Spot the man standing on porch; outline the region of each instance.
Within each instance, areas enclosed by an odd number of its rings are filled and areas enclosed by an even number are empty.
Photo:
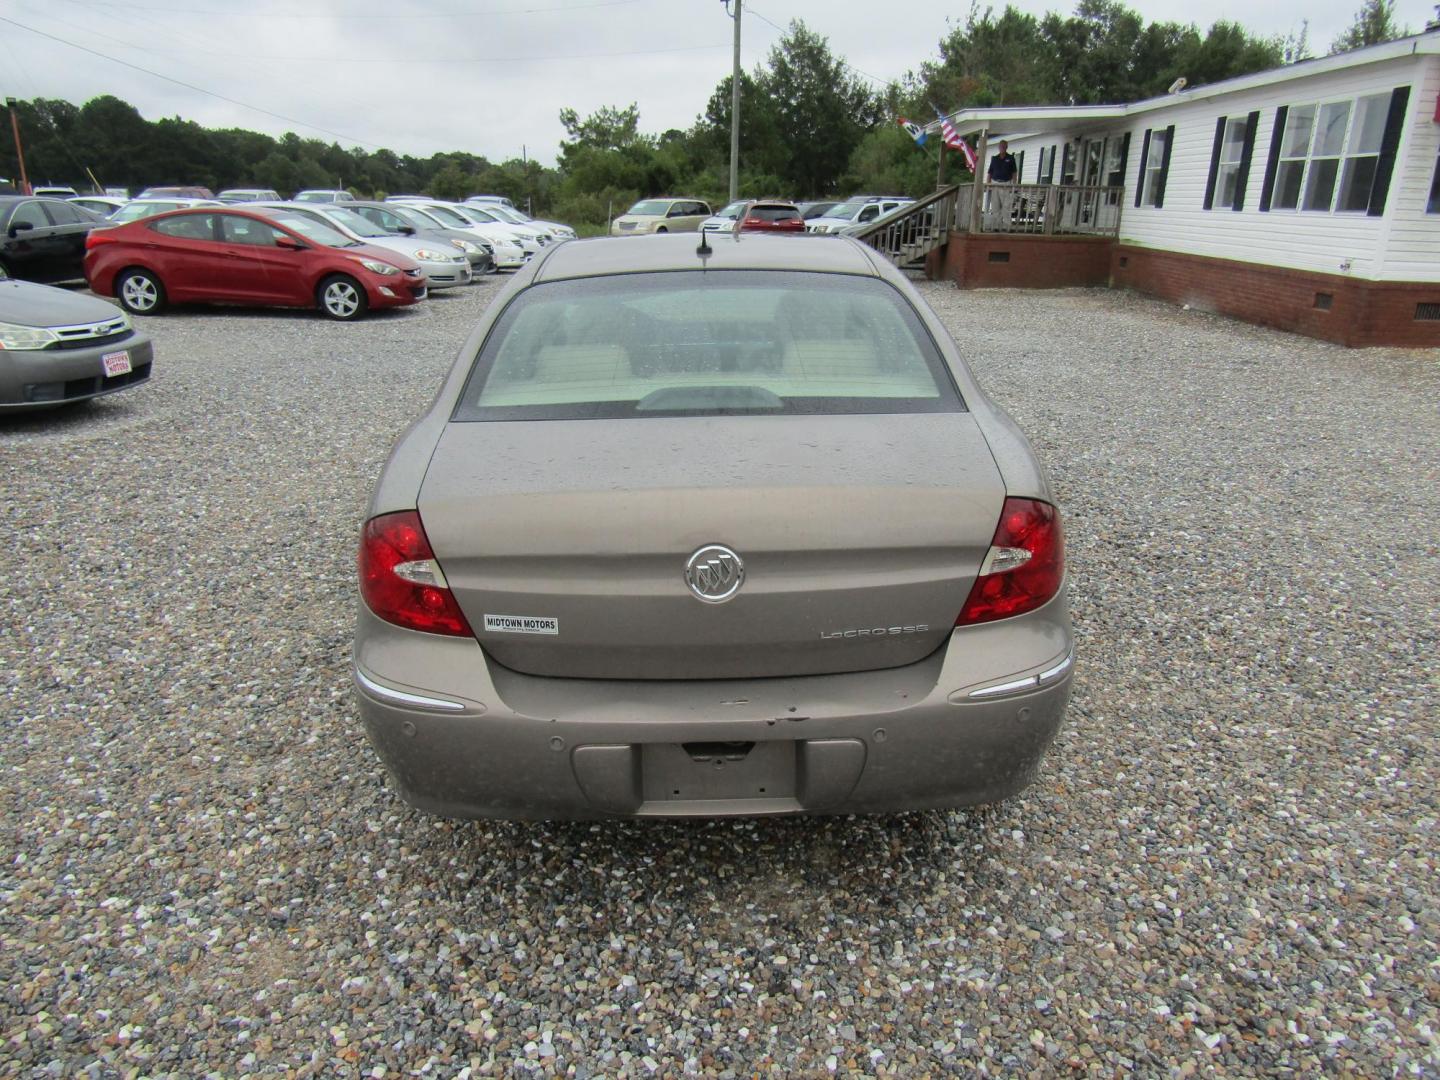
[[[1008,152],[1008,141],[1001,140],[998,151],[990,160],[987,173],[990,184],[1008,185],[1015,184],[1017,177],[1017,167],[1015,157]],[[994,190],[989,201],[991,218],[990,227],[1000,226],[997,231],[1008,231],[1010,224],[1014,193],[1013,188],[1007,186]]]

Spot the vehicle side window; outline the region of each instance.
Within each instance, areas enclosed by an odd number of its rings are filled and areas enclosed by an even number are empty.
[[[221,232],[224,242],[254,246],[276,246],[276,239],[280,232],[270,226],[256,220],[236,215],[226,215],[221,218]]]
[[[859,222],[867,222],[875,220],[879,215],[880,211],[880,207],[873,204],[864,208],[858,216],[856,220]]]
[[[170,237],[205,241],[214,240],[214,214],[188,214],[181,216],[159,220],[150,226],[153,231]]]
[[[41,204],[53,225],[69,225],[81,223],[85,220],[77,210],[66,202],[55,201]]]
[[[28,224],[35,228],[47,228],[50,223],[43,211],[40,204],[32,201],[19,204],[11,216],[9,223],[11,228],[21,224]]]

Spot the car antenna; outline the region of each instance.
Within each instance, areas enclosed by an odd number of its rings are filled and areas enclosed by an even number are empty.
[[[707,233],[702,229],[700,236],[700,243],[696,249],[696,253],[700,259],[703,270],[707,261],[713,254],[713,249],[708,244]]]

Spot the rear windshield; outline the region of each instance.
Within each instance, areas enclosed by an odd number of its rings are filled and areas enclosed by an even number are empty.
[[[788,206],[779,207],[773,206],[754,206],[746,217],[750,219],[770,222],[796,220],[800,217],[798,209]]]
[[[519,293],[498,320],[481,349],[452,418],[463,421],[696,415],[942,412],[964,408],[938,350],[909,303],[892,286],[873,278],[835,274],[770,271],[682,271],[572,280],[539,285]]]

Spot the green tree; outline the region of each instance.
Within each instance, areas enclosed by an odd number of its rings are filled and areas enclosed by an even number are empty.
[[[769,97],[777,125],[788,141],[789,153],[779,175],[786,180],[791,191],[802,196],[823,194],[833,189],[862,138],[880,120],[879,100],[860,79],[850,74],[844,62],[831,52],[827,40],[796,20],[768,55],[767,69],[757,75],[758,89]]]
[[[1361,8],[1356,13],[1351,26],[1333,42],[1330,51],[1332,55],[1410,35],[1410,28],[1397,25],[1394,16],[1395,0],[1364,0]]]

